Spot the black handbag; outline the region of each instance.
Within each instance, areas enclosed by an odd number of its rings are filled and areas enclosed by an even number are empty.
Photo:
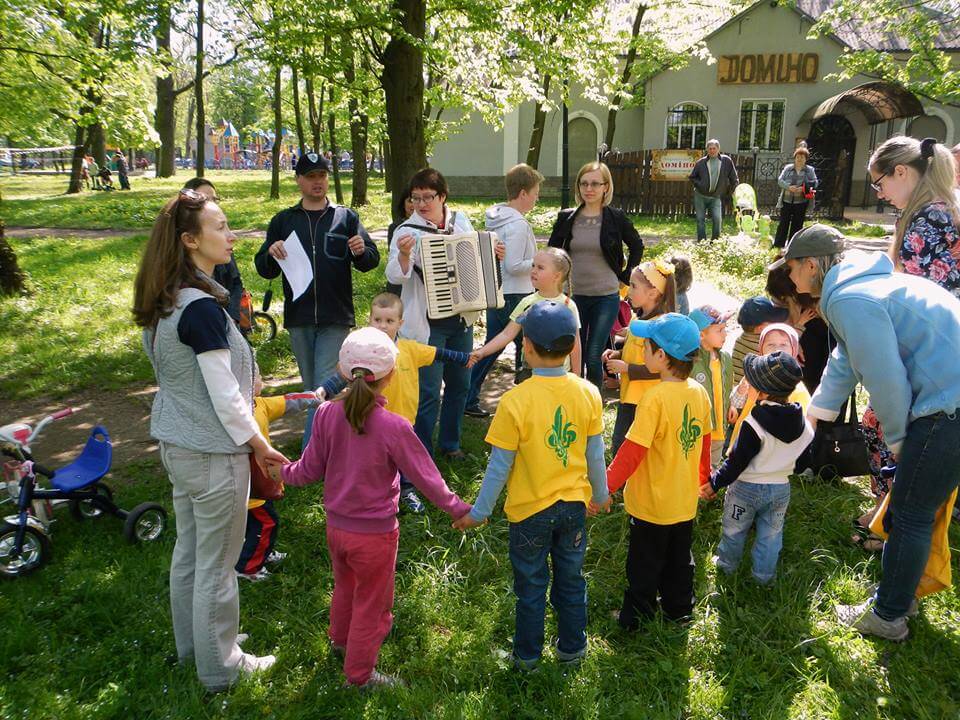
[[[846,410],[842,409],[836,421],[818,421],[814,438],[807,451],[804,464],[823,480],[869,475],[871,471],[865,437],[856,412],[855,394],[851,394]]]

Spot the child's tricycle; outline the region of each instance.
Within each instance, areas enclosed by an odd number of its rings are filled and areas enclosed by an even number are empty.
[[[69,407],[41,420],[34,429],[21,422],[0,427],[0,452],[13,459],[3,464],[3,477],[11,500],[17,503],[17,514],[4,517],[0,529],[0,576],[15,578],[36,570],[49,559],[51,547],[50,536],[54,500],[67,501],[72,514],[78,519],[93,518],[108,513],[124,520],[123,534],[131,542],[156,540],[166,527],[166,510],[157,503],[145,502],[126,512],[113,503],[111,490],[101,480],[111,468],[112,446],[107,430],[101,426],[94,427],[81,454],[70,464],[52,472],[33,460],[30,445],[50,422],[73,414]],[[49,479],[52,489],[37,488],[37,474]]]

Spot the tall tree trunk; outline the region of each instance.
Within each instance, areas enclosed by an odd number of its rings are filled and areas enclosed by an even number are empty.
[[[638,5],[632,28],[630,43],[620,81],[620,89],[625,88],[630,79],[637,52],[636,42],[647,6],[642,3]],[[606,132],[604,142],[609,150],[612,150],[616,127],[617,114],[622,100],[622,92],[618,89],[609,107]]]
[[[389,177],[393,208],[406,192],[406,184],[413,175],[427,165],[423,115],[424,79],[422,49],[406,40],[406,35],[421,40],[425,37],[426,0],[391,0],[391,9],[397,16],[406,34],[392,36],[383,53],[383,69],[380,80],[384,91],[390,149],[389,154]]]
[[[71,171],[67,194],[75,194],[81,192],[82,188],[81,173],[83,160],[85,141],[85,129],[83,125],[77,123],[75,130],[74,148],[73,150]]]
[[[205,0],[197,0],[197,25],[196,48],[195,77],[194,82],[196,113],[196,137],[197,141],[196,166],[196,177],[203,177],[205,168],[205,113],[203,93],[204,42],[203,37],[203,30],[205,21],[204,4]]]
[[[274,114],[274,139],[272,149],[272,165],[270,199],[280,199],[280,155],[282,140],[282,83],[281,66],[277,64],[274,74],[273,108]]]
[[[193,125],[195,109],[195,97],[190,97],[188,104],[186,122],[185,150],[185,154],[187,158],[191,157],[190,147],[191,143],[191,137],[194,133],[194,127]]]
[[[292,73],[292,78],[293,100],[296,125],[296,129],[298,140],[298,156],[304,154],[306,146],[303,121],[302,119],[300,98],[299,77],[298,69],[294,66],[291,67]]]
[[[25,276],[19,266],[17,257],[15,252],[5,237],[3,220],[0,218],[0,297],[23,293],[25,289]]]
[[[366,160],[368,137],[368,117],[361,107],[357,95],[357,90],[351,87],[348,103],[350,119],[351,150],[353,157],[351,207],[357,207],[367,204],[367,187],[368,171]],[[350,36],[345,34],[343,38],[343,44],[349,54],[346,60],[344,71],[345,80],[352,86],[356,79],[355,60]],[[367,100],[365,91],[363,100]]]
[[[176,96],[174,92],[174,79],[169,70],[171,38],[171,6],[162,0],[157,7],[156,25],[154,34],[158,53],[164,65],[165,74],[156,77],[156,107],[154,125],[160,139],[160,147],[157,154],[156,177],[169,177],[174,175],[176,170],[174,161],[175,143],[175,108]]]
[[[329,105],[327,118],[329,141],[329,147],[331,154],[331,164],[334,182],[336,202],[342,205],[344,201],[342,186],[339,167],[339,149],[336,138],[336,115],[334,109],[334,87],[332,83],[328,87],[328,101]]]
[[[101,123],[97,122],[90,126],[87,134],[88,138],[87,143],[96,162],[102,167],[107,163],[106,153],[105,134]]]
[[[535,106],[534,123],[528,148],[526,163],[537,170],[538,167],[540,154],[541,150],[546,118],[546,111],[542,102],[537,102]],[[551,82],[551,77],[548,73],[544,78],[543,85],[543,95],[545,99],[549,97],[549,90]]]
[[[312,148],[314,152],[319,153],[322,143],[322,108],[323,100],[322,95],[323,89],[321,88],[318,108],[313,79],[313,75],[308,75],[305,79],[305,83],[308,107],[308,121],[310,126],[312,138]]]

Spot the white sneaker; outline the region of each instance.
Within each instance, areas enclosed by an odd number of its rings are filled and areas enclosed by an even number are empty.
[[[284,560],[288,555],[288,553],[280,552],[274,550],[267,556],[264,562],[268,564],[278,564]]]
[[[364,684],[357,686],[361,691],[368,691],[377,690],[383,688],[402,687],[406,684],[400,678],[382,673],[374,669],[370,677]]]
[[[238,633],[236,640],[237,645],[241,645],[249,639],[249,634],[245,633]]]
[[[863,635],[874,635],[889,640],[898,642],[906,640],[910,635],[905,616],[891,621],[880,618],[873,610],[873,600],[871,599],[857,605],[839,605],[835,608],[839,623],[858,630]]]
[[[267,580],[271,577],[271,573],[264,567],[260,567],[262,568],[255,573],[237,573],[238,578],[241,578],[255,583]]]
[[[251,675],[255,673],[266,671],[275,664],[276,660],[275,655],[256,656],[252,654],[244,653],[241,658],[239,669],[241,674],[246,675]]]

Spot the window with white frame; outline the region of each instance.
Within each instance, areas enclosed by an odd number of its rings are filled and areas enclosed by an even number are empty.
[[[751,152],[755,147],[761,151],[769,151],[780,152],[782,148],[785,101],[773,99],[761,99],[751,100],[743,99],[740,105],[740,115],[738,141],[738,152]]]
[[[667,112],[665,149],[682,149],[701,148],[705,147],[707,136],[707,110],[703,105],[693,102],[687,102],[676,105]]]

